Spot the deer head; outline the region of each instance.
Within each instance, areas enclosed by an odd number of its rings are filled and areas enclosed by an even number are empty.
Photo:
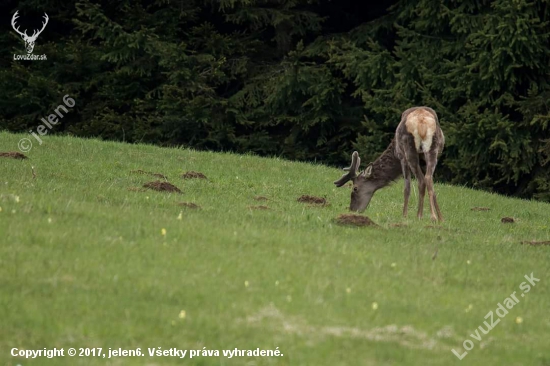
[[[359,172],[360,162],[361,161],[357,151],[353,151],[351,166],[348,168],[343,169],[349,173],[344,174],[340,179],[334,182],[337,187],[341,187],[350,180],[353,182],[353,186],[351,194],[350,209],[352,211],[356,211],[361,212],[365,210],[369,204],[375,191],[380,188],[376,181],[371,179],[373,166],[370,163],[363,172]]]
[[[30,36],[27,35],[26,30],[23,32],[19,31],[19,27],[16,27],[16,20],[18,17],[18,11],[16,11],[12,18],[12,22],[11,23],[14,30],[21,36],[25,43],[25,47],[28,54],[32,53],[37,38],[42,32],[45,28],[48,22],[49,18],[45,12],[44,19],[45,17],[45,22],[43,22],[42,29],[38,31],[39,30],[34,30],[33,34]]]

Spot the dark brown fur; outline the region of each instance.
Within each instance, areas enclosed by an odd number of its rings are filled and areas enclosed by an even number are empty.
[[[402,174],[401,164],[400,160],[396,157],[395,150],[395,137],[390,143],[386,150],[372,163],[372,173],[370,177],[371,180],[377,183],[377,189],[383,188],[398,179],[399,179]]]

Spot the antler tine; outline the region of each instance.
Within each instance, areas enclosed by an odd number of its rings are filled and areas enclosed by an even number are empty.
[[[14,28],[15,28],[15,23],[18,17],[19,17],[18,15],[18,11],[16,11],[12,17],[12,19],[11,23]]]
[[[42,22],[42,26],[43,25],[41,30],[39,31],[34,30],[36,31],[35,32],[37,37],[45,28],[48,23],[49,19],[49,18],[45,12],[45,15],[43,17],[45,18],[45,22]],[[35,36],[34,32],[33,35],[34,36]]]
[[[18,13],[18,11],[16,11],[13,16],[12,18],[12,22],[11,23],[13,28],[16,32],[22,36],[24,35],[28,37],[27,33],[26,35],[26,29],[24,33],[20,31],[18,26],[16,26],[16,21],[19,16]]]
[[[43,28],[42,28],[43,30],[48,23],[49,19],[49,18],[47,14],[45,12],[45,15],[43,17],[45,18],[45,22],[43,22]]]
[[[354,179],[358,175],[358,171],[360,164],[360,158],[357,151],[354,151],[352,155],[352,161],[350,167],[342,169],[345,171],[349,172],[345,174],[339,179],[333,183],[338,187],[340,187],[350,180]]]

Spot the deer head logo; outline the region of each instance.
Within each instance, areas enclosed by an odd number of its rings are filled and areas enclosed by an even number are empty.
[[[18,17],[18,11],[16,11],[12,18],[11,23],[14,30],[21,36],[25,43],[25,47],[28,54],[32,53],[34,48],[35,42],[37,38],[42,32],[45,28],[47,24],[49,19],[46,12],[44,16],[45,22],[43,22],[42,29],[38,31],[39,30],[34,30],[33,34],[30,36],[27,35],[26,30],[23,32],[19,31],[19,27],[16,27],[16,20]]]

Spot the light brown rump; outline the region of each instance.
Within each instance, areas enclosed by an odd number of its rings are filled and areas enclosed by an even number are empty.
[[[436,120],[434,116],[430,111],[423,109],[418,109],[413,111],[406,117],[405,124],[407,130],[414,138],[417,151],[428,151],[431,147],[433,136],[437,128]]]

